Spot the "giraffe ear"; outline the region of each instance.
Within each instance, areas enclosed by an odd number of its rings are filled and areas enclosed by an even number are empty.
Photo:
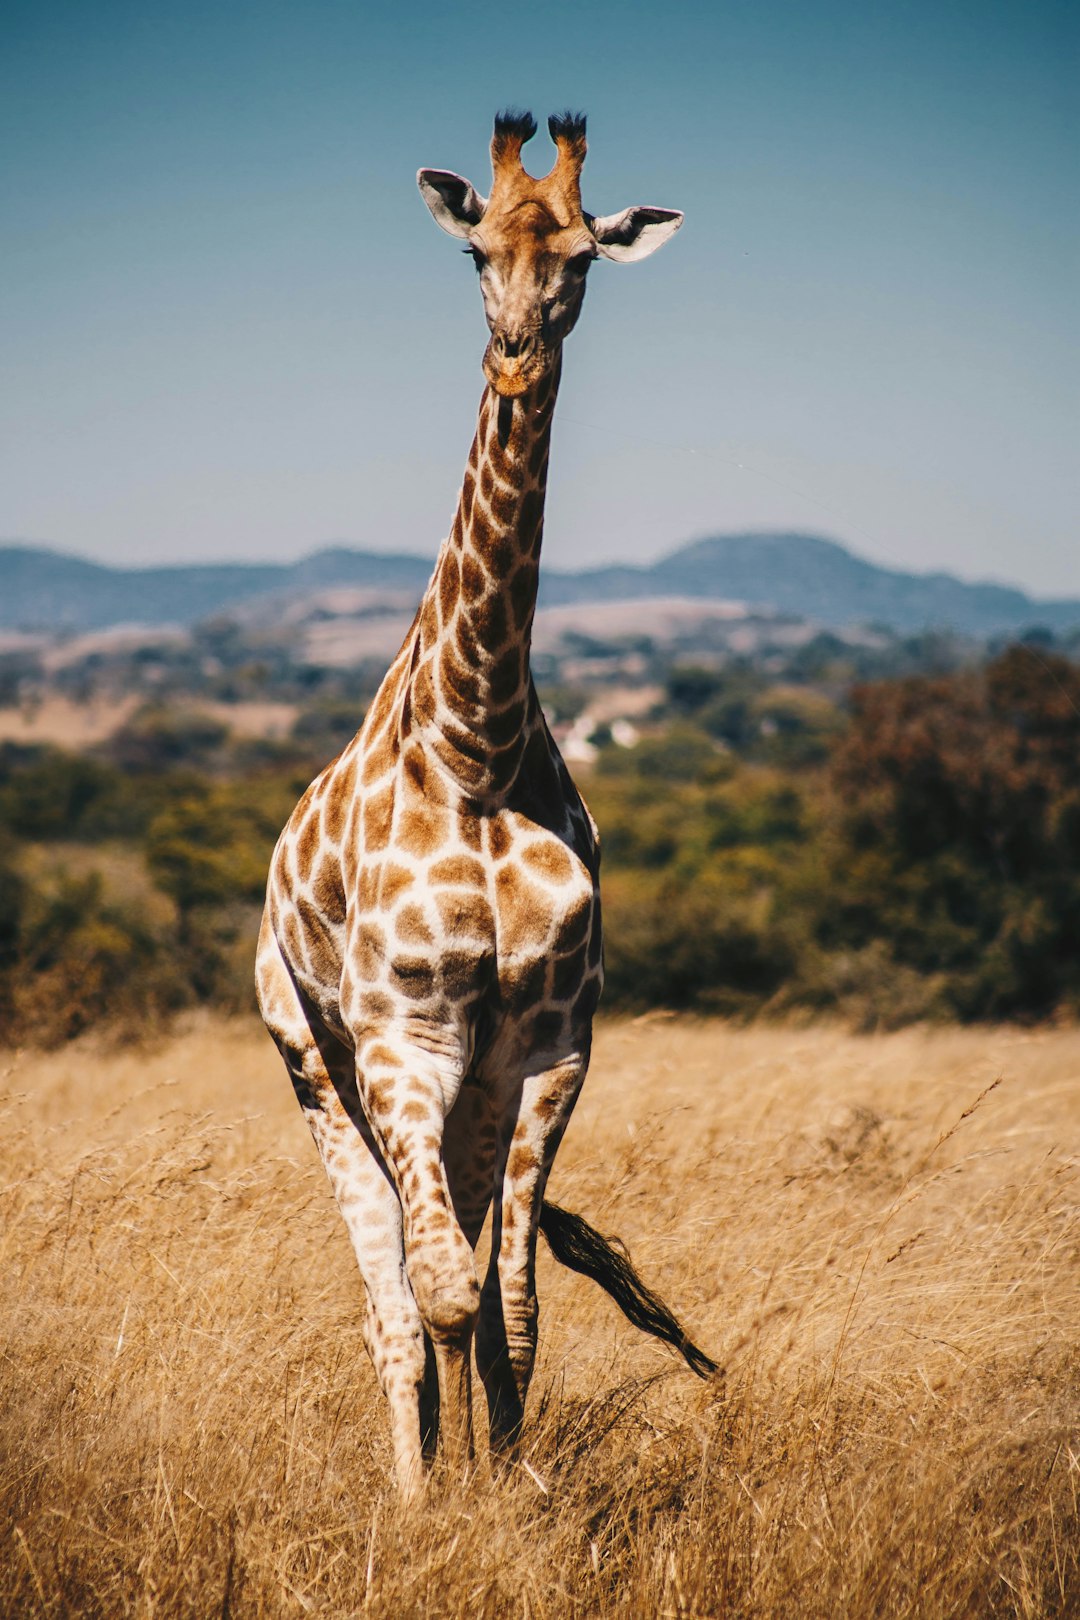
[[[643,259],[661,247],[683,225],[683,212],[648,206],[633,206],[613,215],[601,217],[584,216],[596,240],[601,255],[616,262],[628,263]]]
[[[417,176],[417,182],[422,196],[436,222],[447,233],[459,238],[467,238],[482,218],[488,201],[479,195],[469,181],[453,172],[421,168]]]

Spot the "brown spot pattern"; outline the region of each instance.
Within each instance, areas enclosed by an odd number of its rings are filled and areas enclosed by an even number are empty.
[[[558,1044],[565,1028],[564,1015],[559,1011],[552,1009],[539,1012],[534,1018],[532,1028],[533,1039],[539,1048],[552,1048]]]
[[[522,682],[521,655],[519,649],[514,645],[497,661],[492,670],[489,681],[489,687],[493,701],[498,705],[504,704],[518,692]]]
[[[556,960],[553,976],[553,998],[558,1001],[568,1001],[574,994],[586,969],[586,953],[584,943],[574,951]]]
[[[518,630],[523,630],[536,603],[536,570],[531,562],[523,562],[510,583],[510,606],[513,612],[513,623]]]
[[[489,554],[489,565],[497,580],[502,581],[509,576],[518,559],[518,541],[516,535],[501,534],[491,547]]]
[[[572,870],[570,857],[564,846],[553,838],[526,845],[522,853],[522,859],[526,866],[553,884],[562,885],[569,880]]]
[[[392,907],[401,893],[413,884],[414,878],[412,871],[402,865],[389,861],[379,871],[377,883],[378,904],[388,908]]]
[[[416,742],[411,742],[402,753],[402,769],[405,776],[415,790],[422,794],[424,793],[428,774],[426,760],[422,749]]]
[[[339,867],[329,859],[324,859],[317,872],[313,881],[312,890],[316,903],[325,917],[333,924],[339,925],[345,921],[346,913],[345,897]]]
[[[574,950],[584,941],[592,919],[593,901],[591,894],[582,894],[575,905],[568,909],[561,918],[557,933],[557,947],[562,953]]]
[[[516,1140],[507,1159],[506,1171],[511,1181],[519,1180],[532,1173],[538,1168],[536,1155],[527,1141]]]
[[[434,601],[429,599],[422,611],[420,625],[422,651],[427,652],[439,639],[439,622]]]
[[[448,622],[452,616],[460,588],[460,572],[457,560],[453,553],[447,553],[442,562],[439,583],[439,599],[444,621]]]
[[[326,835],[331,842],[338,844],[342,841],[349,813],[354,800],[356,784],[356,761],[354,755],[328,790],[323,816]]]
[[[296,855],[297,871],[302,882],[307,882],[310,877],[315,858],[322,840],[322,833],[319,814],[313,811],[302,825],[296,841]]]
[[[529,882],[511,865],[503,865],[497,873],[495,880],[500,935],[505,929],[509,941],[519,948],[531,942],[539,944],[546,940],[553,918],[550,897],[536,885]]]
[[[384,965],[386,944],[384,931],[377,922],[367,919],[359,925],[353,942],[351,954],[360,981],[369,983],[380,977]]]
[[[504,818],[500,816],[493,816],[487,822],[489,856],[496,861],[500,860],[508,854],[512,846],[513,841],[511,832]]]
[[[445,814],[422,805],[405,807],[399,817],[395,843],[406,853],[419,857],[430,856],[446,841],[447,819]]]
[[[483,987],[482,956],[474,952],[459,949],[443,952],[439,962],[440,980],[442,992],[457,1001],[464,1000],[472,993]]]
[[[458,818],[458,835],[460,840],[468,849],[480,852],[482,848],[482,834],[483,822],[478,812],[471,806],[467,804],[461,808]]]
[[[383,1024],[391,1017],[395,1009],[392,999],[382,991],[368,990],[359,997],[358,1009],[362,1019],[367,1021],[369,1025],[376,1026]]]
[[[500,983],[507,1001],[516,1008],[530,1007],[543,997],[546,989],[547,971],[547,955],[539,955],[534,957],[510,958],[504,960],[500,967]]]
[[[486,885],[486,871],[478,860],[466,855],[455,855],[438,861],[430,867],[428,875],[430,883],[438,885],[456,885],[482,887]]]
[[[505,527],[511,524],[517,514],[519,497],[516,489],[508,489],[497,484],[491,492],[490,503],[492,514],[496,521]]]
[[[480,680],[474,671],[454,651],[452,645],[447,645],[442,654],[441,667],[445,691],[447,687],[457,698],[459,705],[474,709],[480,705],[482,694]]]
[[[493,648],[502,645],[507,638],[508,630],[506,607],[503,597],[498,594],[491,594],[477,609],[473,617],[474,627],[486,646]]]
[[[285,918],[283,930],[284,941],[288,948],[289,958],[294,965],[302,964],[304,959],[302,938],[296,916],[291,911]]]
[[[434,943],[434,937],[426,920],[423,910],[419,905],[412,904],[404,906],[397,915],[395,925],[397,936],[401,942],[416,945],[429,945]]]
[[[371,853],[386,848],[389,842],[394,805],[394,784],[390,783],[381,790],[369,796],[363,804],[363,836],[366,849]]]
[[[494,937],[494,918],[486,896],[473,892],[441,891],[436,896],[436,905],[444,933],[447,937],[458,940],[471,939],[486,941]]]
[[[461,572],[461,594],[465,601],[472,601],[482,596],[486,592],[488,585],[487,577],[480,563],[472,553],[467,553],[463,561]]]

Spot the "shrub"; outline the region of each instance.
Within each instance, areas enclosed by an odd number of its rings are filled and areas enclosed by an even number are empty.
[[[179,764],[202,765],[215,762],[228,738],[228,727],[211,715],[198,711],[145,704],[111,740],[108,751],[112,760],[125,771],[159,772]]]
[[[17,836],[39,839],[70,837],[99,818],[118,787],[116,773],[94,758],[55,750],[34,750],[28,754],[8,748],[0,758],[0,823]]]
[[[818,937],[833,948],[862,947],[875,938],[887,941],[896,962],[924,973],[947,975],[944,1000],[961,1017],[1040,1017],[1080,993],[1080,669],[1063,659],[1015,646],[981,671],[934,679],[924,677],[864,687],[854,694],[852,726],[833,763],[838,835],[830,876],[831,906],[822,910]]]
[[[637,777],[662,783],[698,783],[724,780],[732,774],[734,764],[708,735],[693,725],[678,723],[657,734],[645,737],[629,748],[611,746],[602,751],[597,768],[602,774]]]
[[[57,1045],[101,1022],[145,1029],[154,1020],[191,999],[166,933],[156,928],[139,907],[108,899],[99,872],[75,876],[62,868],[42,884],[24,884],[21,911],[7,998],[10,1034],[46,1046]]]
[[[149,828],[146,841],[147,861],[157,885],[176,902],[183,919],[198,907],[219,907],[237,900],[259,899],[264,889],[268,859],[278,825],[248,807],[244,815],[237,795],[223,791],[185,796],[159,813]]]
[[[747,894],[715,877],[689,886],[669,880],[649,883],[624,873],[612,877],[605,886],[606,979],[603,1005],[611,1009],[640,1011],[652,1007],[731,1013],[751,1012],[776,992],[794,969],[789,943],[773,921],[768,891]]]

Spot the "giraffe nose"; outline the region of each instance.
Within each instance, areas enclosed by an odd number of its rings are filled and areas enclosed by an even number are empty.
[[[505,331],[498,331],[493,335],[492,346],[494,356],[500,360],[516,358],[523,359],[531,355],[536,347],[536,339],[532,333],[522,332],[511,334]]]

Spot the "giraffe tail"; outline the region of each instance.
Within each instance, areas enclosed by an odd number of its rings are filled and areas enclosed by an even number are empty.
[[[545,1200],[542,1205],[539,1226],[555,1259],[570,1269],[595,1281],[606,1291],[634,1326],[674,1347],[695,1374],[704,1379],[720,1372],[719,1365],[689,1339],[678,1320],[662,1299],[645,1285],[625,1254],[603,1237],[581,1217]]]

